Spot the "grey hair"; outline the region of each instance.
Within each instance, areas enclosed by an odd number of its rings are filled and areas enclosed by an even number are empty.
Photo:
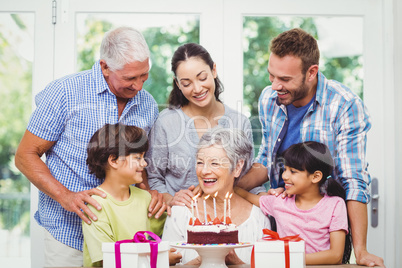
[[[100,58],[106,61],[106,63],[112,71],[121,70],[125,64],[130,63],[137,61],[143,62],[150,57],[150,53],[149,48],[142,34],[137,30],[133,28],[129,27],[120,27],[109,31],[105,34],[101,44],[100,51]]]
[[[252,163],[252,156],[253,146],[250,140],[242,130],[238,129],[231,129],[218,127],[205,133],[201,138],[199,142],[198,147],[197,154],[200,149],[210,147],[214,145],[219,145],[226,153],[230,163],[230,172],[233,172],[236,166],[240,160],[244,162],[240,175],[235,180],[234,185],[236,185],[239,179],[245,174],[246,174],[251,167]]]

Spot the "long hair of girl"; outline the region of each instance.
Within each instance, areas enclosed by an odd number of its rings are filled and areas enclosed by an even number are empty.
[[[292,145],[283,152],[283,158],[285,162],[285,165],[292,167],[299,170],[305,170],[311,174],[318,170],[322,172],[323,178],[319,184],[321,191],[329,196],[339,196],[346,201],[346,193],[341,184],[330,175],[333,173],[334,162],[329,149],[325,144],[313,141],[308,141]],[[344,252],[342,263],[349,263],[352,247],[351,231],[349,226],[348,234],[346,236]]]

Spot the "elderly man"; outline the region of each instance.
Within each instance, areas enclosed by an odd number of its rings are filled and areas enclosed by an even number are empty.
[[[81,219],[90,224],[92,220],[98,220],[85,204],[90,204],[100,210],[100,206],[91,196],[96,194],[105,198],[105,194],[96,188],[100,183],[89,171],[86,165],[86,147],[91,136],[104,125],[119,123],[137,126],[149,131],[158,115],[157,103],[149,93],[142,89],[143,83],[147,80],[150,68],[149,61],[150,54],[148,46],[141,33],[134,29],[126,27],[121,27],[106,33],[101,44],[100,59],[93,65],[92,69],[74,74],[55,80],[36,96],[36,109],[33,113],[16,154],[15,163],[21,171],[39,190],[39,206],[34,218],[45,230],[45,266],[82,266],[82,256],[83,238],[81,226]],[[159,217],[166,208],[161,194],[153,192],[153,200],[149,208],[149,216]],[[46,164],[39,158],[46,153]]]

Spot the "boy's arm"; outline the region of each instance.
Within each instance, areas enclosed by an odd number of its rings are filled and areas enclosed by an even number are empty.
[[[150,220],[150,231],[154,233],[160,237],[162,236],[165,223],[167,217],[167,213],[165,212],[158,218],[157,219],[153,217],[148,219]]]
[[[314,253],[306,254],[306,265],[321,265],[328,264],[332,265],[337,264],[341,264],[344,252],[346,234],[344,230],[337,230],[339,231],[334,231],[330,233],[330,249]]]
[[[259,207],[260,207],[259,198],[261,197],[258,195],[253,194],[241,188],[236,186],[234,189],[236,194],[237,194],[245,199],[251,203]]]
[[[110,223],[104,220],[104,217],[102,217],[102,211],[97,211],[93,206],[89,205],[89,209],[98,217],[98,221],[92,221],[91,224],[88,224],[83,221],[82,224],[82,229],[84,237],[84,249],[83,253],[84,261],[84,266],[100,266],[101,263],[99,262],[103,260],[102,243],[107,242],[115,242],[112,237],[113,237],[113,232],[110,227]]]

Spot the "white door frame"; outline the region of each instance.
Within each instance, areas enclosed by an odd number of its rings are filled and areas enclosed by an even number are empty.
[[[394,173],[394,179],[391,183],[395,183],[396,186],[393,194],[395,197],[396,208],[394,213],[396,216],[395,223],[396,235],[394,239],[395,241],[396,255],[394,267],[400,266],[402,262],[402,228],[400,227],[402,223],[402,199],[399,194],[402,193],[402,183],[397,176],[400,175],[400,167],[402,167],[402,142],[400,138],[402,137],[402,104],[402,87],[401,89],[402,81],[402,53],[401,49],[402,45],[402,1],[391,1],[387,7],[390,12],[395,11],[393,18],[386,24],[394,26],[392,35],[395,38],[393,42],[394,46],[394,56],[395,64],[394,62],[395,70],[392,72],[395,73],[393,90],[395,93],[394,111],[395,115],[395,124],[396,128],[394,140],[395,140],[395,150],[394,155],[390,154],[391,158],[393,155],[395,160]],[[391,4],[394,3],[394,6]]]
[[[60,23],[56,23],[55,43],[56,47],[55,56],[55,76],[60,77],[75,72],[76,61],[75,38],[74,18],[76,13],[132,13],[179,14],[196,14],[200,15],[200,43],[208,50],[218,66],[222,66],[223,58],[223,26],[222,21],[223,5],[221,1],[207,0],[198,3],[184,0],[171,0],[167,1],[163,0],[142,1],[134,0],[129,1],[125,0],[114,0],[112,5],[109,1],[85,0],[87,1],[73,0],[58,0],[62,2],[58,11],[61,17]]]

